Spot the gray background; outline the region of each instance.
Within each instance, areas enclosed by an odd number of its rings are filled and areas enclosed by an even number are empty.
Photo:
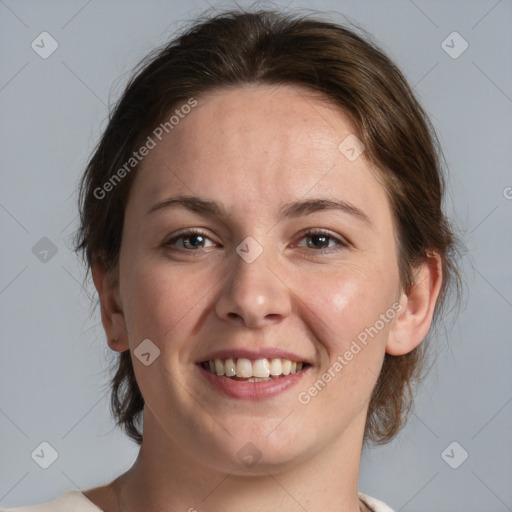
[[[48,500],[70,488],[82,489],[105,483],[127,469],[136,457],[137,447],[114,428],[108,412],[108,364],[113,354],[106,345],[98,310],[91,307],[92,284],[82,288],[84,270],[71,249],[71,238],[77,226],[76,187],[82,169],[106,122],[107,105],[117,98],[134,65],[149,51],[166,40],[174,31],[209,6],[202,0],[144,2],[84,0],[36,2],[0,0],[1,64],[0,68],[1,148],[0,222],[2,237],[0,284],[1,343],[0,364],[0,506],[9,507]],[[451,329],[437,339],[438,364],[418,391],[415,411],[405,429],[393,443],[364,452],[359,490],[379,498],[399,511],[512,511],[512,343],[511,200],[510,145],[512,138],[512,1],[307,1],[295,0],[289,7],[325,10],[334,21],[344,22],[344,14],[369,31],[403,70],[435,124],[450,170],[448,209],[463,234],[468,251],[463,260],[468,291],[466,305]],[[30,46],[42,31],[48,31],[60,46],[48,59],[42,59]],[[58,451],[58,459],[47,469],[40,468],[30,455],[45,440]],[[470,44],[456,60],[447,54],[440,43],[455,30]],[[440,455],[455,440],[459,444],[447,452],[453,465],[460,463],[465,450],[470,456],[455,470]],[[58,252],[44,255],[37,243],[43,236],[51,240]],[[226,8],[232,4],[209,1],[213,5]]]

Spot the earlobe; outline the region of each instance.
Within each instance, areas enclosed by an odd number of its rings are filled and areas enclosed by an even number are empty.
[[[108,271],[102,261],[98,259],[93,264],[91,270],[94,283],[100,299],[101,315],[102,322],[107,338],[107,342],[110,348],[115,351],[122,352],[129,349],[127,331],[119,293],[119,280],[115,276],[113,271]]]
[[[442,259],[438,253],[430,253],[426,261],[416,269],[414,283],[409,293],[403,292],[400,301],[402,308],[400,313],[395,319],[390,329],[388,340],[386,347],[386,353],[397,356],[409,353],[421,343],[426,336],[431,325],[435,308],[441,289],[443,276],[442,271]]]

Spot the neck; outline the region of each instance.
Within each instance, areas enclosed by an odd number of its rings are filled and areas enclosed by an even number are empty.
[[[204,512],[250,510],[254,512],[273,510],[320,512],[358,512],[365,509],[358,499],[358,479],[366,410],[362,412],[347,428],[341,437],[330,443],[325,443],[323,449],[285,470],[262,470],[261,474],[248,476],[232,474],[219,471],[191,458],[179,443],[164,434],[153,417],[144,410],[144,440],[135,464],[115,481],[120,509],[124,512],[134,512],[138,510],[157,510],[164,512],[178,510]]]

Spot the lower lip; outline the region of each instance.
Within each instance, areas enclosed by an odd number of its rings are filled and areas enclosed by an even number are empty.
[[[223,376],[219,376],[203,368],[200,364],[196,364],[200,372],[208,381],[214,387],[230,397],[251,400],[259,400],[269,398],[279,394],[287,390],[297,384],[303,377],[305,373],[309,370],[310,365],[296,373],[281,377],[270,381],[252,382],[237,381]]]

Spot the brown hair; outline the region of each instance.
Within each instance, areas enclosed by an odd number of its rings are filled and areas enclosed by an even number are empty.
[[[85,171],[80,186],[80,204],[81,226],[76,236],[75,247],[84,256],[89,270],[99,257],[109,269],[116,269],[120,248],[125,206],[137,167],[122,174],[122,180],[111,181],[136,150],[175,107],[214,90],[242,84],[297,85],[322,94],[326,100],[342,109],[352,121],[357,135],[366,146],[365,157],[377,166],[394,213],[401,284],[406,291],[413,285],[413,269],[434,251],[442,256],[443,284],[433,317],[436,321],[452,284],[460,294],[460,279],[455,261],[457,240],[441,208],[445,186],[440,163],[441,150],[433,127],[400,71],[367,35],[363,37],[339,24],[273,10],[230,10],[216,15],[196,19],[192,26],[142,61],[110,116],[108,125]],[[410,353],[400,356],[386,354],[380,375],[371,397],[363,440],[383,444],[394,438],[406,421],[413,402],[411,383],[424,377],[427,339]],[[130,352],[120,353],[115,375],[111,382],[111,410],[119,426],[138,444],[142,443],[141,418],[144,402],[135,378]],[[109,180],[112,185],[106,193],[104,186]]]

